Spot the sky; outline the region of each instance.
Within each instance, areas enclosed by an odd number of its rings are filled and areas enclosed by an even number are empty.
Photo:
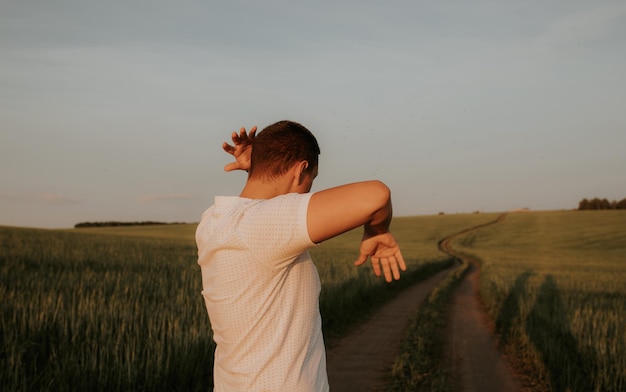
[[[429,215],[438,213],[499,212],[520,208],[535,210],[575,209],[582,198],[626,198],[626,5],[625,1],[465,1],[176,1],[0,0],[0,225],[66,229],[79,222],[128,221],[197,222],[216,195],[238,195],[246,180],[245,172],[225,173],[223,168],[231,159],[220,147],[239,127],[264,127],[284,118],[302,123],[316,135],[321,148],[319,174],[312,191],[357,181],[379,179],[391,188],[395,216]]]

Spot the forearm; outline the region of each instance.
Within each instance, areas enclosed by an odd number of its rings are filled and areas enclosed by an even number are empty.
[[[364,234],[369,237],[374,236],[380,234],[389,232],[389,228],[392,218],[392,204],[390,194],[390,192],[387,187],[387,192],[386,201],[383,206],[374,212],[371,216],[369,221],[364,224]]]
[[[398,244],[393,235],[389,232],[389,228],[392,217],[392,204],[389,190],[385,186],[386,189],[384,201],[381,207],[377,209],[370,215],[370,219],[363,224],[364,228],[364,232],[360,247],[360,253],[355,265],[362,265],[368,258],[371,260],[375,275],[378,276],[384,275],[387,282],[400,278],[400,270],[405,271],[406,267],[403,257]]]

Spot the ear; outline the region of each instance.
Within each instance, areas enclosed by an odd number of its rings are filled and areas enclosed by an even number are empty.
[[[297,182],[299,186],[304,180],[305,174],[306,169],[310,166],[309,165],[308,161],[300,161],[296,166]]]

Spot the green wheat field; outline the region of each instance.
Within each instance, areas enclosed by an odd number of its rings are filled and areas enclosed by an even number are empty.
[[[3,391],[161,390],[206,391],[212,386],[213,345],[208,317],[200,294],[201,282],[193,236],[196,225],[165,225],[161,226],[46,230],[0,227],[0,343],[0,382]],[[478,257],[482,266],[481,295],[508,350],[526,361],[538,381],[557,390],[580,390],[581,381],[588,391],[617,391],[626,388],[626,263],[626,213],[621,211],[509,213],[504,221],[457,239],[455,246]],[[361,231],[351,231],[311,250],[323,284],[320,301],[325,337],[329,346],[404,287],[451,265],[453,261],[436,248],[439,240],[462,230],[495,220],[500,214],[462,214],[396,218],[391,226],[402,247],[409,268],[400,281],[389,284],[373,276],[370,266],[354,267]]]
[[[537,386],[556,391],[626,391],[626,210],[605,210],[508,214],[501,223],[485,227],[457,239],[454,248],[473,255],[481,264],[481,298],[494,322],[495,331],[507,352],[535,375]]]

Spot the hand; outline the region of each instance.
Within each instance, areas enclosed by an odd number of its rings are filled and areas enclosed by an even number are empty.
[[[376,276],[381,276],[381,267],[387,282],[391,282],[393,277],[397,281],[400,277],[400,270],[406,271],[406,265],[398,244],[392,234],[386,233],[370,236],[364,234],[360,247],[360,254],[359,258],[355,263],[356,266],[360,266],[367,261],[368,257],[371,259],[374,272]]]
[[[253,126],[247,134],[245,128],[241,128],[238,135],[236,131],[232,133],[233,146],[225,142],[221,145],[224,151],[230,154],[235,158],[235,162],[232,162],[224,166],[224,171],[243,170],[248,171],[250,168],[251,159],[252,143],[256,133],[257,127]]]

